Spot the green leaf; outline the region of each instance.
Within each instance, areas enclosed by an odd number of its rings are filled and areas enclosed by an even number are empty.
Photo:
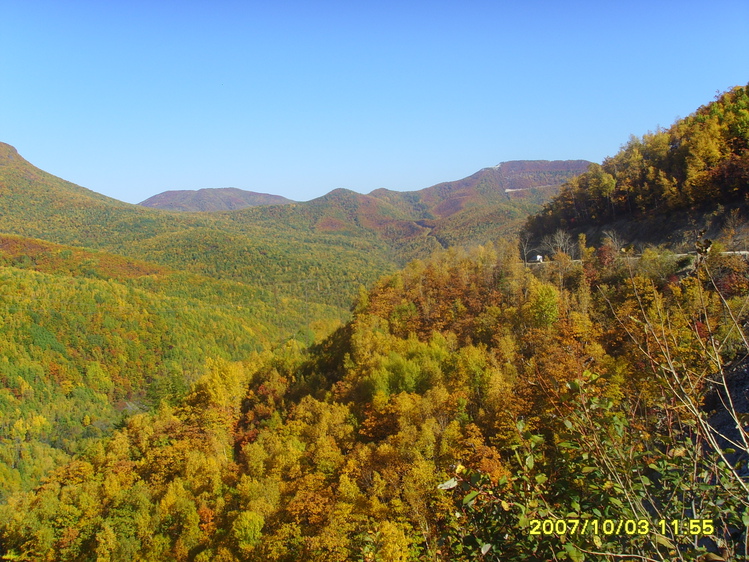
[[[536,483],[540,485],[544,483],[548,480],[548,478],[545,474],[541,473],[540,473],[535,476]]]
[[[656,542],[667,548],[672,549],[672,550],[676,548],[670,540],[669,540],[665,537],[661,535],[656,535],[655,538]]]
[[[530,454],[526,457],[525,462],[525,464],[528,469],[533,469],[534,465],[534,459],[532,454]]]
[[[478,496],[479,492],[479,491],[474,490],[464,497],[463,501],[463,505],[467,505],[471,502]]]
[[[598,373],[592,372],[588,370],[583,371],[583,376],[593,383],[595,381],[602,376]]]
[[[584,554],[574,545],[570,543],[564,544],[564,548],[570,560],[574,562],[584,562],[585,558]]]
[[[544,443],[545,439],[542,435],[531,435],[530,440],[531,445],[533,446]]]

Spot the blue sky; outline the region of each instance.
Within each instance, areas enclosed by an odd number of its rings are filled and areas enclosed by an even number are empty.
[[[408,191],[467,176],[481,168],[516,159],[601,159],[616,152],[631,134],[640,135],[689,114],[731,86],[749,83],[749,1],[593,1],[331,2],[65,1],[3,0],[0,21],[0,141],[14,145],[27,160],[52,174],[132,204],[164,190],[233,187],[307,200],[341,187],[366,193],[380,187]]]

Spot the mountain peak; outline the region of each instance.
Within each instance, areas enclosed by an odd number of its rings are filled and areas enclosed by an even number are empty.
[[[0,142],[0,165],[6,165],[14,161],[23,161],[23,159],[18,153],[15,147],[5,143]]]
[[[178,190],[166,191],[151,197],[140,203],[141,206],[175,211],[203,212],[235,210],[253,206],[287,204],[293,202],[281,196],[242,190],[237,188],[229,187],[227,188],[207,188],[196,190]]]

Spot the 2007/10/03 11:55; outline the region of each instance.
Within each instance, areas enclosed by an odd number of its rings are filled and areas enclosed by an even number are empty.
[[[581,519],[567,518],[553,519],[530,519],[530,535],[573,535],[577,534],[610,535],[647,535],[653,530],[659,531],[664,535],[668,534],[679,535],[712,535],[714,531],[713,519],[659,520],[655,524],[645,519],[624,519],[620,520],[606,519]]]

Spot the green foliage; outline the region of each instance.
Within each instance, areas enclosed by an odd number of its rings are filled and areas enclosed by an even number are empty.
[[[547,328],[553,325],[559,319],[558,291],[552,286],[540,283],[531,285],[531,293],[529,305],[530,318],[534,326],[540,328]]]
[[[741,516],[748,512],[743,490],[717,452],[697,438],[689,421],[681,419],[665,394],[645,420],[631,416],[636,405],[603,398],[595,387],[599,376],[586,372],[584,378],[570,383],[560,397],[569,407],[563,421],[564,427],[550,443],[544,435],[528,432],[521,420],[517,425],[519,444],[512,447],[514,453],[511,474],[495,483],[484,474],[459,467],[455,476],[439,487],[451,491],[456,509],[442,540],[452,560],[473,560],[490,550],[516,560],[563,559],[575,560],[602,559],[625,556],[654,560],[699,560],[724,558],[705,558],[708,547],[733,545],[736,530],[747,527]],[[671,418],[665,427],[661,421]]]
[[[261,532],[264,522],[262,515],[252,511],[243,512],[235,519],[232,529],[234,536],[241,550],[249,550],[257,544],[261,537]]]

